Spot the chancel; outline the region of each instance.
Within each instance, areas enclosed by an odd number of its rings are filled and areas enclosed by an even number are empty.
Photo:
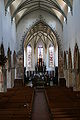
[[[38,22],[33,26],[32,27],[28,33],[27,32],[28,36],[26,34],[24,45],[24,66],[26,69],[26,74],[25,72],[26,76],[31,76],[31,74],[35,73],[39,73],[41,72],[45,74],[46,71],[50,76],[50,72],[51,74],[53,70],[55,73],[55,67],[58,67],[58,46],[57,39],[52,29],[45,23],[40,20],[39,22]],[[32,38],[31,31],[33,31],[33,36],[34,38],[33,40]],[[43,31],[44,27],[45,27],[47,31]],[[49,36],[48,34],[49,30],[51,31]],[[34,32],[33,30],[35,28]],[[52,39],[51,37],[52,34]],[[52,41],[53,39],[53,43]],[[28,49],[29,47],[29,51]],[[29,53],[29,57],[28,55]],[[27,56],[27,60],[26,58]]]
[[[80,11],[80,0],[0,0],[0,120],[58,120],[80,120]]]

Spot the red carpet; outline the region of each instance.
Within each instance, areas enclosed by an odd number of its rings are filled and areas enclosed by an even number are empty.
[[[44,90],[43,89],[39,89],[38,91],[38,88],[35,92],[34,98],[34,102],[32,116],[32,120],[50,120],[49,115],[49,113],[47,103],[45,97]]]

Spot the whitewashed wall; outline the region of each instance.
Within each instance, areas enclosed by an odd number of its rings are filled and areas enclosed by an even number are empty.
[[[80,0],[73,0],[73,14],[72,14],[69,12],[67,16],[67,25],[65,22],[63,26],[63,31],[64,45],[64,50],[66,51],[67,50],[68,52],[70,46],[72,53],[72,57],[74,53],[74,49],[75,43],[77,43],[80,50]]]
[[[7,53],[8,45],[13,53],[13,51],[14,51],[16,47],[15,48],[16,44],[15,46],[16,40],[16,31],[15,22],[14,20],[11,24],[11,19],[10,10],[8,10],[6,16],[5,13],[4,0],[0,0],[0,45],[2,41],[3,41],[5,52],[6,55]]]
[[[62,25],[61,24],[55,17],[48,13],[41,10],[36,10],[38,11],[35,11],[25,16],[17,25],[17,52],[19,52],[21,50],[22,42],[24,38],[24,36],[33,25],[37,22],[41,20],[45,22],[46,24],[47,22],[47,26],[48,25],[54,30],[55,29],[60,36],[61,40],[62,40],[63,37],[62,32]]]
[[[3,42],[5,53],[5,55],[7,55],[8,47],[10,47],[10,50],[12,51],[11,58],[11,62],[13,68],[13,52],[16,48],[16,31],[15,20],[11,22],[11,17],[10,10],[8,7],[6,15],[5,12],[4,0],[0,0],[0,46],[2,42]],[[14,83],[14,71],[16,70],[10,69],[10,71],[8,71],[7,64],[5,68],[7,69],[6,72],[6,78],[3,72],[3,76],[4,80],[3,81],[4,85],[1,87],[0,88],[0,92],[3,86],[4,91],[6,91],[6,88],[10,88],[13,87]],[[5,83],[6,82],[8,83]]]

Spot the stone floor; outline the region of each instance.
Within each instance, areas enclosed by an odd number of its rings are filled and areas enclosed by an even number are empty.
[[[49,112],[47,103],[45,98],[44,89],[37,89],[35,90],[34,101],[32,115],[32,120],[50,120],[50,119],[49,116],[50,118],[50,113]]]

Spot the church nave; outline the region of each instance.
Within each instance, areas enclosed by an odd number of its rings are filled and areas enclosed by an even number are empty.
[[[0,120],[80,120],[80,13],[80,0],[0,0]]]

